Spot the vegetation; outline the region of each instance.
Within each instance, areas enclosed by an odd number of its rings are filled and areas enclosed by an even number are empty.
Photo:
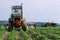
[[[25,31],[21,30],[20,32],[22,36],[23,36],[25,40],[32,40],[32,38],[28,35],[27,34]]]
[[[19,32],[20,35],[19,36],[21,36],[24,40],[33,40],[33,37],[36,38],[36,40],[60,40],[60,27],[37,27],[36,29],[35,28],[32,28],[32,29],[31,28],[26,32],[21,29]],[[16,36],[16,30],[12,30],[9,35],[7,36],[7,40],[17,40],[15,39],[16,37],[15,37]],[[5,30],[5,28],[3,28],[3,26],[0,28],[0,37],[2,37],[6,32],[9,32]],[[29,34],[31,34],[29,35]],[[32,36],[34,36],[32,37]]]
[[[3,35],[6,31],[3,25],[2,27],[1,25],[0,30],[0,37],[3,36]]]
[[[16,31],[14,29],[8,37],[7,40],[15,40]]]
[[[48,40],[48,38],[44,35],[42,35],[38,32],[40,31],[37,31],[29,30],[32,35],[32,36],[36,36],[37,40],[41,40],[39,39],[44,40]]]

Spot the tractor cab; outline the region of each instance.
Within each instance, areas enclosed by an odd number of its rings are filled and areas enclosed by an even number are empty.
[[[21,6],[12,6],[12,13],[15,14],[21,14],[21,8],[22,10]]]
[[[19,20],[23,18],[22,9],[22,5],[20,6],[12,6],[12,14],[11,15],[12,21],[16,21],[18,19]]]

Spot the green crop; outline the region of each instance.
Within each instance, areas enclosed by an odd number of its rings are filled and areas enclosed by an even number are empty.
[[[31,30],[29,30],[32,35],[32,36],[36,36],[37,40],[48,40],[48,38],[46,36],[42,35],[37,31]]]
[[[3,34],[6,32],[5,28],[1,27],[0,28],[0,37],[4,35]]]
[[[15,40],[16,31],[14,29],[8,37],[7,40]]]
[[[22,30],[20,32],[22,36],[23,36],[25,40],[32,40],[32,38],[28,35],[27,34],[27,33]]]

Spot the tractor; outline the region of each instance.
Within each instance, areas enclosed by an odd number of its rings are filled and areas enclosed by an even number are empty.
[[[18,28],[22,27],[21,28],[25,31],[26,31],[26,27],[25,23],[26,25],[25,20],[23,17],[23,13],[22,4],[19,6],[20,5],[12,6],[12,13],[8,20],[8,30],[11,31],[13,30],[13,27]]]

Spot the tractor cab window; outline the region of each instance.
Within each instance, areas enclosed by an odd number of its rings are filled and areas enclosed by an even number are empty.
[[[13,12],[13,16],[17,17],[21,16],[21,10],[19,9],[15,9],[11,12]]]
[[[14,15],[15,13],[20,14],[21,12],[21,10],[17,9],[12,11]]]
[[[16,14],[21,14],[22,6],[12,6],[12,12],[13,14],[18,13]]]

